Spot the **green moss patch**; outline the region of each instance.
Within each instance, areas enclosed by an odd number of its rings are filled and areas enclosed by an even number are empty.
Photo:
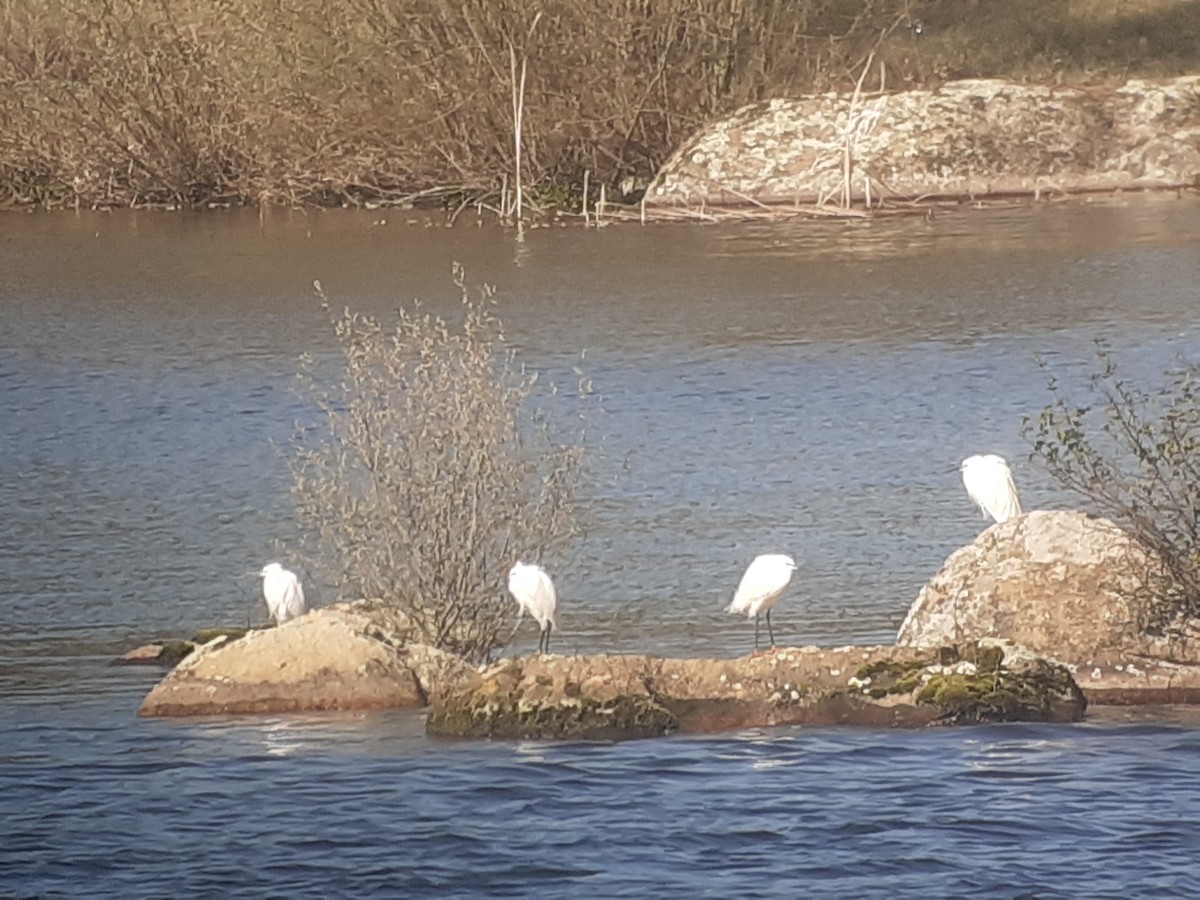
[[[862,666],[856,673],[866,695],[877,700],[894,695],[913,695],[914,703],[937,708],[939,722],[950,724],[1007,721],[1062,720],[1065,711],[1076,708],[1080,718],[1086,705],[1082,693],[1065,667],[1035,660],[1017,669],[1005,668],[1003,648],[972,643],[959,646],[944,646],[909,661],[879,660]]]
[[[473,691],[449,699],[429,712],[426,727],[431,735],[517,739],[620,739],[661,736],[678,730],[678,721],[673,714],[651,698],[643,696],[621,696],[603,701],[575,697],[547,703],[527,703],[518,698],[488,696],[486,691]]]
[[[218,637],[224,636],[229,640],[234,640],[242,637],[247,633],[246,629],[236,628],[229,628],[211,627],[197,630],[192,637],[191,641],[197,644],[205,644],[213,640]]]
[[[173,667],[190,654],[195,648],[196,644],[190,641],[175,640],[163,642],[161,650],[156,658],[156,662]]]
[[[929,705],[938,709],[938,722],[953,724],[1011,721],[1049,721],[1062,719],[1064,708],[1075,707],[1081,718],[1086,705],[1082,692],[1064,667],[1038,660],[1016,671],[998,667],[991,671],[977,670],[975,674],[943,673],[933,674],[915,696],[918,705]]]
[[[922,671],[932,662],[927,659],[919,659],[906,662],[891,660],[880,660],[860,667],[855,676],[859,681],[867,682],[866,693],[874,699],[880,699],[891,694],[910,694],[920,686]]]

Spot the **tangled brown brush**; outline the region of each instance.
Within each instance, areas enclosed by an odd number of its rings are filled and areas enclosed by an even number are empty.
[[[1143,545],[1153,550],[1153,565],[1132,573],[1141,581],[1134,600],[1141,628],[1151,634],[1167,633],[1188,619],[1200,616],[1200,364],[1184,363],[1168,373],[1162,388],[1149,393],[1125,380],[1109,353],[1101,347],[1087,404],[1077,405],[1043,364],[1052,400],[1036,418],[1026,418],[1021,431],[1032,447],[1031,457],[1065,487],[1085,497],[1102,514],[1120,523]]]
[[[399,311],[393,326],[348,310],[332,320],[344,358],[343,380],[333,389],[322,387],[307,366],[305,391],[323,410],[326,429],[299,428],[292,459],[294,500],[301,529],[309,536],[308,559],[333,579],[343,596],[369,599],[376,615],[394,627],[398,620],[414,639],[479,661],[503,643],[515,609],[503,588],[508,569],[517,559],[540,560],[560,554],[577,532],[584,432],[574,431],[574,443],[561,443],[553,429],[553,411],[529,409],[537,376],[526,373],[505,343],[490,287],[469,291],[461,267],[454,267],[454,283],[461,292],[464,316],[458,326],[418,308]]]

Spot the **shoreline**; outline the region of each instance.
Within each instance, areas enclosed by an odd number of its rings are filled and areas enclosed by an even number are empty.
[[[209,203],[198,206],[147,203],[133,206],[111,205],[45,207],[40,205],[0,206],[0,216],[84,214],[111,215],[124,213],[193,214],[254,211],[261,219],[280,213],[318,214],[333,213],[409,213],[417,217],[402,224],[412,227],[494,227],[515,231],[561,227],[605,228],[614,225],[724,224],[809,221],[854,222],[915,218],[930,220],[944,214],[980,212],[1069,204],[1112,204],[1131,200],[1142,202],[1200,199],[1200,184],[1180,183],[1138,187],[1095,188],[1013,191],[964,195],[937,195],[912,198],[892,198],[868,209],[858,205],[847,208],[774,202],[701,204],[694,206],[674,206],[608,203],[599,211],[550,210],[539,213],[520,225],[488,208],[483,216],[468,216],[433,205],[420,206],[376,202],[339,206],[242,203]],[[380,221],[381,226],[393,223]]]

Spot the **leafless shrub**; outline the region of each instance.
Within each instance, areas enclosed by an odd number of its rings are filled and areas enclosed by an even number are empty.
[[[308,366],[303,389],[324,412],[323,428],[298,428],[292,461],[294,502],[312,564],[333,576],[343,596],[371,599],[375,614],[394,627],[398,620],[416,639],[478,661],[504,642],[514,608],[503,587],[509,567],[520,557],[528,561],[561,555],[577,532],[587,400],[567,441],[547,411],[527,415],[537,376],[526,373],[506,344],[490,287],[470,292],[457,265],[453,281],[462,294],[463,318],[458,326],[420,309],[400,310],[393,325],[347,310],[332,320],[344,358],[343,379],[333,389],[321,386]]]
[[[1101,513],[1122,525],[1163,564],[1144,567],[1135,599],[1142,629],[1156,634],[1180,618],[1200,615],[1200,366],[1187,363],[1167,373],[1164,386],[1151,394],[1126,382],[1109,353],[1101,348],[1091,382],[1093,404],[1077,405],[1067,400],[1060,382],[1047,370],[1047,383],[1054,400],[1035,418],[1025,418],[1021,432],[1032,448],[1031,458],[1045,468],[1061,485],[1085,497]]]

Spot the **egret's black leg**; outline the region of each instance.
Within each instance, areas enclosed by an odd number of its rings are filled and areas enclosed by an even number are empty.
[[[759,648],[759,617],[754,615],[755,629],[755,652],[757,652]]]
[[[773,632],[771,626],[770,613],[769,609],[766,614],[766,620],[768,628],[770,640],[770,645],[773,649],[775,646],[775,642],[773,636]]]

